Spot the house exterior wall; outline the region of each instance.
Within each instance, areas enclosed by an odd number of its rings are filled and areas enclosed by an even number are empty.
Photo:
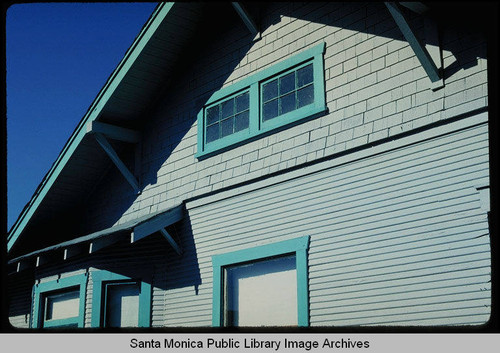
[[[310,236],[309,259],[310,326],[381,325],[474,325],[488,322],[491,303],[489,233],[486,213],[481,209],[478,185],[488,184],[488,143],[484,116],[481,125],[453,131],[430,131],[409,141],[402,141],[381,153],[372,151],[363,155],[354,154],[340,161],[334,160],[259,184],[190,202],[187,206],[193,230],[203,286],[209,286],[208,297],[211,293],[212,267],[211,258],[215,255],[305,236]],[[183,322],[175,293],[165,293],[173,309],[166,322],[173,325]],[[210,301],[206,307],[206,320],[210,321]],[[189,303],[188,292],[183,292],[181,301]]]
[[[93,272],[102,268],[124,273],[135,267],[152,278],[151,327],[212,326],[213,307],[212,256],[309,235],[308,270],[309,318],[310,326],[381,325],[474,325],[487,323],[491,305],[489,233],[486,213],[478,188],[489,187],[486,39],[472,32],[442,28],[440,34],[443,57],[444,87],[436,90],[383,3],[269,3],[261,12],[262,39],[251,43],[244,24],[212,39],[209,47],[203,47],[175,87],[166,91],[143,130],[143,142],[138,146],[141,157],[140,180],[143,191],[133,200],[124,194],[131,190],[118,172],[112,169],[93,197],[84,221],[98,229],[186,203],[186,218],[176,226],[184,253],[179,257],[158,236],[137,244],[105,250],[100,254],[66,268],[57,267],[37,273],[37,279],[78,269],[89,271],[84,327],[90,327],[92,318]],[[213,93],[320,43],[325,43],[324,71],[327,114],[202,159],[197,159],[197,114]],[[415,14],[411,20],[420,37],[425,37],[424,20]],[[11,323],[22,323],[17,315]]]
[[[372,143],[477,109],[487,107],[486,48],[484,40],[467,33],[457,33],[445,28],[442,34],[445,87],[432,92],[430,80],[384,5],[380,3],[272,3],[267,10],[262,12],[262,39],[249,45],[249,31],[242,25],[221,38],[213,38],[210,47],[201,53],[183,79],[161,99],[156,113],[143,131],[141,181],[144,188],[141,195],[126,208],[120,197],[114,203],[109,191],[102,194],[89,209],[95,212],[88,217],[91,222],[109,222],[108,211],[117,223],[159,210],[167,209],[184,200],[328,156]],[[197,129],[196,116],[205,100],[216,90],[228,86],[299,52],[323,42],[327,44],[324,54],[327,114],[323,116],[202,160],[196,159]],[[123,184],[122,176],[115,172],[112,184]],[[104,190],[109,190],[110,185],[103,185]],[[414,25],[424,26],[422,20]]]

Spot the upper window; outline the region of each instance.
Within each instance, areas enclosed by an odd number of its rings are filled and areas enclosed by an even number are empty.
[[[98,271],[93,274],[93,287],[92,318],[91,323],[92,327],[150,327],[151,296],[151,285],[145,282],[107,271]]]
[[[324,84],[324,72],[323,55],[326,44],[322,43],[274,65],[219,91],[215,92],[198,115],[198,150],[197,157],[203,157],[250,140],[260,135],[281,127],[309,118],[326,111]]]
[[[307,260],[308,236],[220,255],[213,256],[213,326],[307,326],[309,321],[308,304],[307,273]]]
[[[312,63],[307,65],[286,73],[263,84],[261,89],[262,95],[262,121],[264,122],[300,108],[314,103],[314,91],[313,68]]]
[[[84,327],[84,312],[85,304],[86,276],[84,274],[35,285],[34,308],[34,320],[33,324],[35,328],[69,328]]]
[[[249,128],[249,92],[245,92],[222,102],[214,105],[206,109],[205,120],[206,130],[205,128],[206,143],[210,143]]]

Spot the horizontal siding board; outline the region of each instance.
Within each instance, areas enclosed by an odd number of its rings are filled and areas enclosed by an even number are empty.
[[[385,296],[390,294],[417,293],[431,290],[431,291],[448,288],[460,287],[466,285],[479,285],[481,290],[489,287],[490,273],[486,267],[464,270],[450,278],[450,273],[432,274],[426,277],[422,276],[420,281],[416,283],[414,278],[396,278],[389,283],[385,281],[380,283],[371,282],[369,283],[363,282],[351,285],[335,283],[312,281],[318,284],[310,283],[310,289],[312,293],[321,289],[330,289],[330,293],[326,300],[314,300],[313,307],[316,308],[329,307],[337,302],[337,300],[348,299],[357,299],[370,298],[378,296]]]
[[[266,221],[265,216],[269,214],[276,218],[281,218],[285,212],[297,212],[297,206],[303,199],[310,202],[301,204],[301,212],[303,207],[319,205],[323,206],[322,200],[331,199],[339,208],[357,199],[364,203],[368,197],[373,196],[382,197],[393,190],[406,194],[405,190],[416,192],[425,188],[429,194],[433,191],[429,186],[430,181],[441,184],[447,181],[449,177],[454,177],[456,181],[463,185],[465,181],[471,183],[488,174],[485,165],[488,159],[487,154],[480,155],[469,152],[450,160],[448,164],[442,165],[444,161],[434,161],[425,171],[411,170],[388,181],[375,178],[366,178],[362,181],[345,182],[349,187],[338,187],[334,183],[328,188],[314,192],[303,185],[302,195],[292,198],[288,196],[282,200],[270,198],[261,208],[259,204],[248,205],[247,209],[232,208],[230,213],[239,212],[237,222],[241,222],[258,217],[262,222]],[[201,221],[200,228],[204,234],[210,235],[203,227],[217,229],[221,227],[228,229],[224,223],[224,213],[212,214],[209,220]],[[480,175],[471,175],[471,169],[480,169]],[[232,222],[231,226],[236,227],[240,225],[229,218],[228,223]],[[276,215],[275,209],[280,209],[280,215]],[[346,197],[345,202],[341,197]],[[193,227],[198,225],[193,222]],[[295,190],[291,189],[290,194]],[[429,176],[429,172],[434,173]],[[355,189],[356,193],[351,192]],[[361,188],[360,184],[364,184]]]
[[[412,209],[397,209],[387,213],[388,219],[376,214],[366,218],[356,217],[351,220],[347,214],[342,223],[336,218],[333,220],[328,218],[328,211],[320,215],[303,215],[299,218],[291,220],[283,220],[278,224],[269,224],[268,228],[260,223],[258,228],[254,230],[250,228],[241,229],[237,232],[234,231],[230,233],[223,230],[219,232],[213,243],[208,242],[198,253],[201,256],[206,251],[212,252],[232,243],[249,246],[256,241],[266,241],[271,233],[276,241],[282,237],[304,234],[311,234],[311,224],[317,227],[324,225],[331,227],[330,232],[338,232],[342,230],[346,232],[361,232],[390,227],[395,225],[406,226],[410,223],[415,221],[432,219],[443,214],[452,213],[458,213],[475,209],[474,205],[470,206],[470,201],[475,199],[471,197],[462,198],[460,205],[453,203],[453,201],[434,203],[431,208],[420,205],[416,206]],[[414,213],[407,213],[412,210]]]
[[[486,215],[481,209],[476,186],[489,184],[487,128],[482,125],[407,146],[378,155],[354,161],[203,205],[200,201],[194,208],[187,207],[193,231],[201,276],[207,286],[211,285],[211,256],[249,247],[304,235],[311,236],[309,255],[309,278],[311,325],[350,325],[419,324],[426,322],[441,324],[471,324],[484,323],[489,314],[491,297],[489,281],[491,268],[489,237]],[[172,305],[181,301],[188,305],[188,299],[172,299]],[[205,298],[210,307],[209,294]]]

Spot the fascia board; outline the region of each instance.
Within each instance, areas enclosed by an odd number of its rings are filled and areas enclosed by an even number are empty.
[[[24,229],[72,155],[87,133],[86,128],[87,124],[97,119],[106,103],[112,96],[120,83],[157,29],[173,7],[174,3],[160,3],[144,26],[139,34],[103,87],[78,125],[49,171],[44,178],[32,197],[29,203],[18,218],[8,234],[7,251],[10,251]]]

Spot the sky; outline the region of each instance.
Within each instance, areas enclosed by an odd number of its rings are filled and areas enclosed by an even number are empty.
[[[10,229],[59,154],[63,147],[112,72],[116,67],[155,8],[157,3],[28,3],[13,5],[7,9],[5,22],[6,28],[6,83],[7,153],[7,225]]]

